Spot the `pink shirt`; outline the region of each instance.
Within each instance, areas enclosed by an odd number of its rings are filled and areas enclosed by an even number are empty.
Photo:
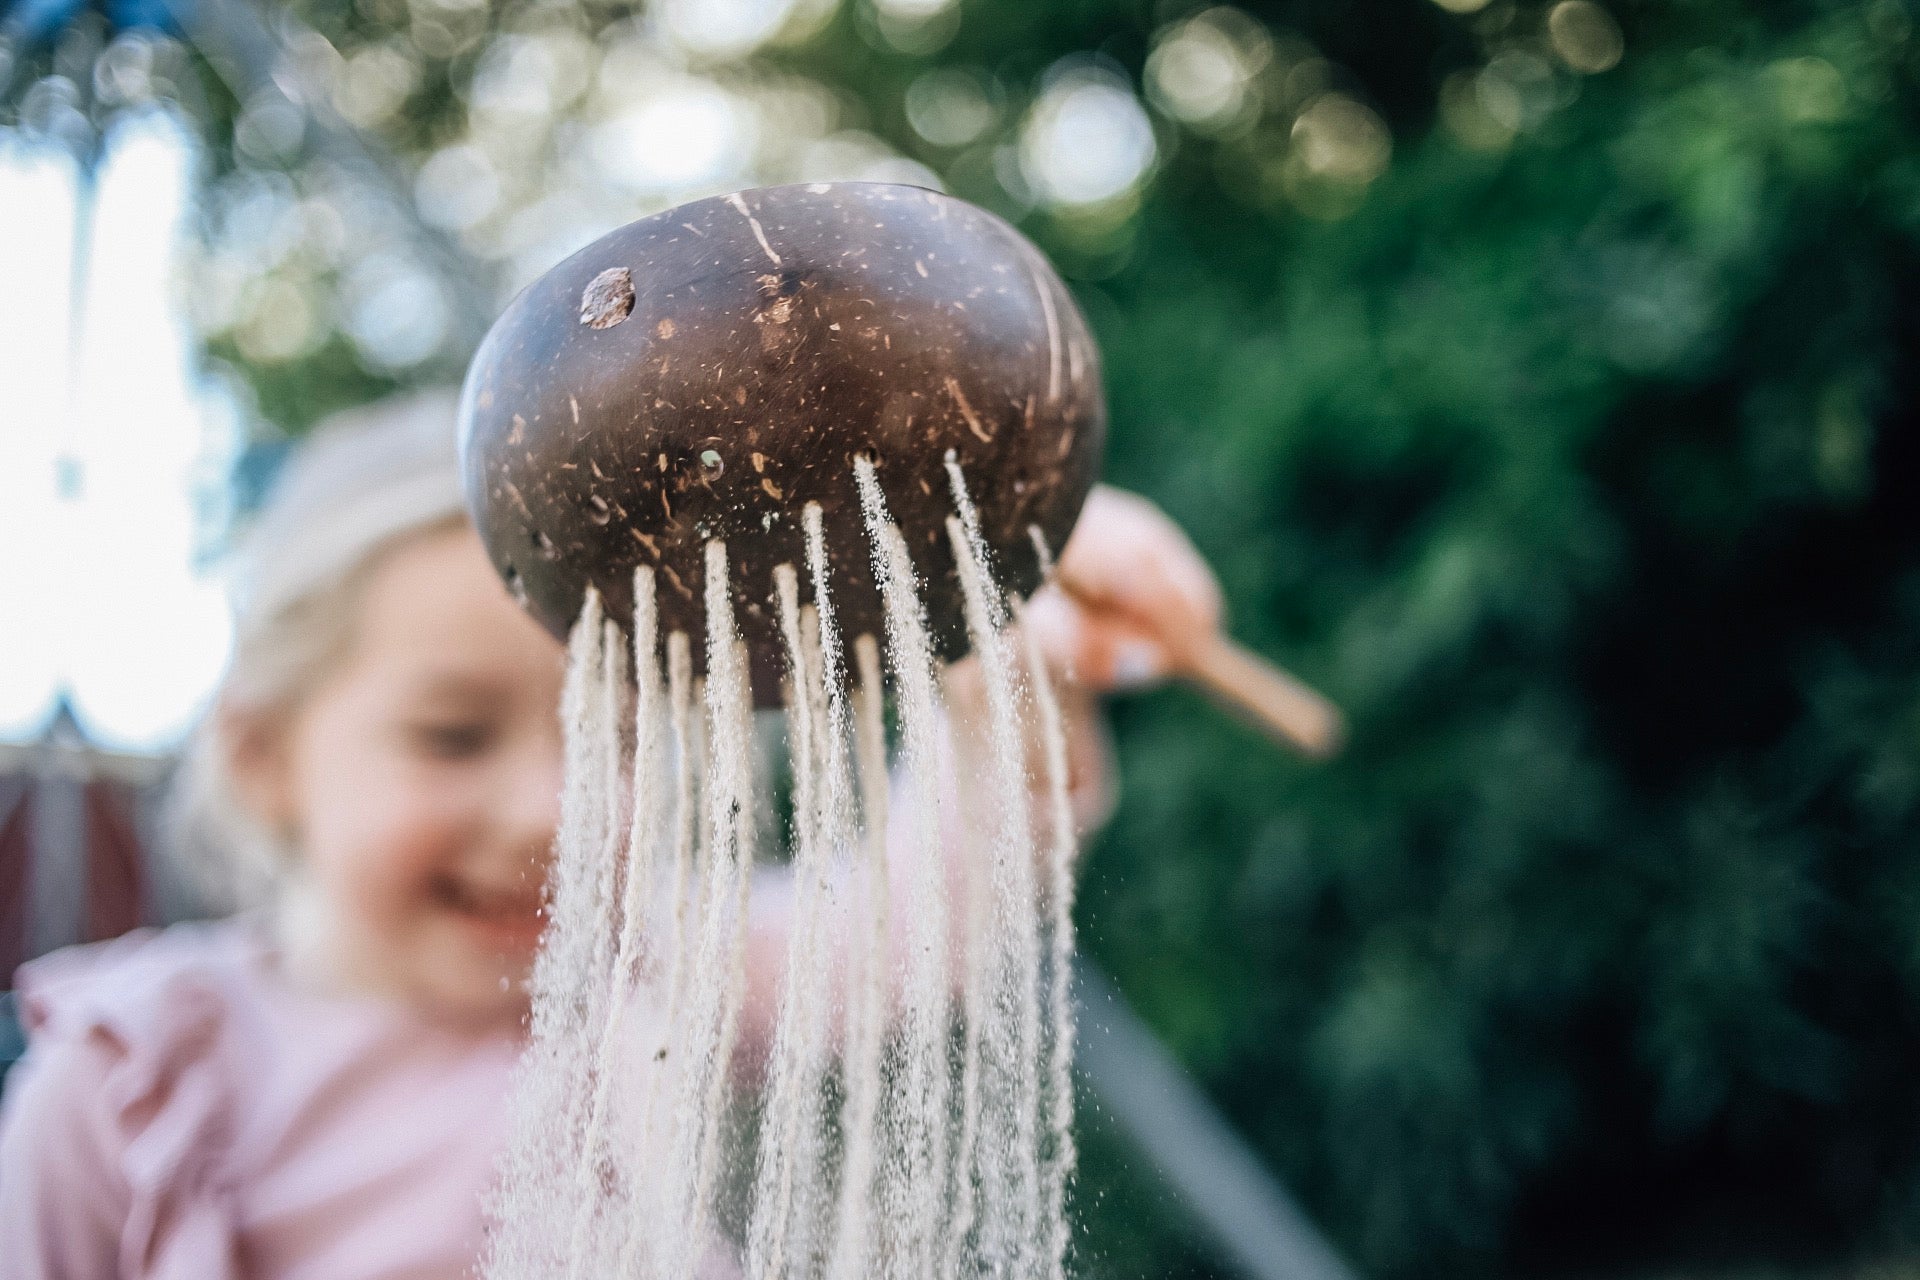
[[[396,1003],[303,995],[278,977],[264,944],[250,924],[230,922],[172,928],[59,952],[22,968],[18,983],[31,1049],[8,1080],[0,1125],[0,1271],[11,1280],[449,1280],[472,1274],[483,1244],[483,1205],[506,1124],[505,1096],[519,1044],[506,1036],[462,1032],[433,1024]]]

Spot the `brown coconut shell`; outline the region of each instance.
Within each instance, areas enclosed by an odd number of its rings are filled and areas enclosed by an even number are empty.
[[[662,629],[687,631],[702,654],[704,544],[725,539],[737,616],[750,651],[756,699],[776,702],[785,665],[772,592],[776,564],[805,565],[802,507],[821,504],[830,559],[829,589],[843,636],[885,632],[853,467],[857,455],[869,456],[921,576],[930,632],[945,659],[967,650],[961,593],[944,524],[954,510],[943,460],[951,453],[963,467],[1002,588],[1028,595],[1041,580],[1030,526],[1056,549],[1064,543],[1095,477],[1104,442],[1105,410],[1096,352],[1077,304],[1037,249],[1000,217],[938,192],[892,184],[838,183],[770,187],[691,203],[619,228],[555,267],[514,299],[486,336],[468,372],[459,415],[463,481],[476,524],[496,567],[528,609],[557,637],[568,632],[591,583],[616,619],[629,617],[634,567],[656,567]]]

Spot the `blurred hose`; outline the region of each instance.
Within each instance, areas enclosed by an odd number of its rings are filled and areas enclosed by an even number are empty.
[[[1077,966],[1079,1025],[1078,1069],[1113,1121],[1162,1177],[1220,1261],[1248,1280],[1357,1280],[1356,1275],[1332,1249],[1290,1195],[1235,1132],[1105,975],[1084,959]]]

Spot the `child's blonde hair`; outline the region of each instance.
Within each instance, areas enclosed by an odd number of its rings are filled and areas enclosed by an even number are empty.
[[[257,516],[235,548],[230,584],[235,626],[232,652],[213,706],[188,743],[170,798],[169,827],[175,847],[215,910],[254,905],[269,895],[290,853],[284,838],[253,817],[237,796],[221,724],[222,714],[288,715],[340,654],[350,637],[358,592],[376,561],[403,539],[464,521],[455,446],[456,393],[438,390],[400,396],[323,420],[287,462]]]

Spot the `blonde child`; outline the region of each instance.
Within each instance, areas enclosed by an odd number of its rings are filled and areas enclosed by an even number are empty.
[[[527,1010],[523,984],[542,929],[541,896],[560,792],[562,649],[509,600],[462,513],[453,454],[451,397],[430,394],[326,423],[291,464],[245,544],[236,583],[236,643],[215,709],[193,742],[179,785],[180,830],[243,910],[229,920],[170,928],[58,953],[24,967],[17,979],[31,1048],[8,1082],[0,1124],[0,1271],[19,1280],[450,1280],[470,1274],[483,1247],[483,1201],[504,1130],[505,1094]],[[1088,692],[1155,678],[1168,644],[1217,625],[1220,601],[1209,572],[1175,528],[1139,498],[1098,490],[1062,560],[1100,606],[1090,609],[1043,592],[1031,610],[1053,661],[1078,676],[1069,704],[1076,804],[1086,816],[1104,812],[1107,784],[1103,738]],[[749,986],[761,994],[776,984],[785,895],[768,891],[755,915]]]

